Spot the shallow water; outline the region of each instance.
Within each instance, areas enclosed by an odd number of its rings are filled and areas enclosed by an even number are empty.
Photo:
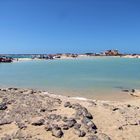
[[[114,99],[129,98],[127,94],[120,92],[122,88],[131,89],[133,88],[140,89],[140,59],[117,58],[109,57],[104,57],[102,58],[76,59],[62,60],[50,60],[34,61],[16,62],[9,64],[0,64],[0,86],[5,87],[9,86],[31,88],[44,89],[54,93],[59,94],[73,96],[78,96],[96,99],[107,99],[111,98]]]

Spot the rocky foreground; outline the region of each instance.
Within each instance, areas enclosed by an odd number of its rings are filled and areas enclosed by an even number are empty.
[[[140,99],[135,99],[131,101],[123,102],[110,102],[100,101],[84,100],[80,100],[68,97],[61,96],[50,94],[46,92],[26,89],[9,88],[7,89],[0,89],[0,139],[3,140],[54,140],[58,139],[67,140],[140,140]]]

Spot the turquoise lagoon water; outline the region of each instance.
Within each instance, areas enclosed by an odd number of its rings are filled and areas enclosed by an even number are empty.
[[[122,88],[127,89],[131,89],[133,88],[140,89],[140,59],[117,58],[109,57],[105,57],[101,58],[78,59],[60,60],[50,60],[32,61],[16,62],[8,64],[0,63],[0,87],[20,87],[40,89],[46,90],[53,93],[65,95],[74,96],[86,97],[96,99],[107,99],[111,97],[115,99],[127,98],[127,93],[120,92]]]

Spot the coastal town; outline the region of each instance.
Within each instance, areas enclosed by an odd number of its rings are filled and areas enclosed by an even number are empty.
[[[98,56],[102,57],[107,56],[114,56],[118,57],[131,58],[140,58],[140,54],[125,54],[121,53],[117,50],[106,50],[106,51],[99,53],[91,53],[93,52],[81,54],[68,53],[64,53],[50,54],[6,54],[0,55],[0,63],[10,63],[14,61],[31,59],[34,60],[38,59],[39,60],[46,60],[61,59],[72,58],[87,57],[87,56],[90,57],[94,57]],[[17,57],[18,55],[18,59]]]

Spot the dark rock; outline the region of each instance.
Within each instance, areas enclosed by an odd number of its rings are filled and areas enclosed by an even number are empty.
[[[32,122],[32,125],[37,126],[39,126],[44,125],[45,121],[44,119],[40,119],[38,120],[34,120],[36,121]]]
[[[84,124],[86,124],[91,121],[89,118],[85,117],[82,117],[84,118],[80,121]]]
[[[12,120],[8,119],[0,119],[0,125],[11,124],[12,122]]]
[[[84,115],[86,117],[90,119],[93,119],[93,115],[92,117],[91,113],[88,112],[88,113]]]
[[[48,123],[45,125],[45,130],[48,131],[52,131],[53,129],[58,130],[62,129],[56,124],[52,124]]]
[[[89,132],[91,134],[97,134],[97,130],[90,128],[86,131]]]
[[[14,88],[8,88],[8,90],[12,90]]]
[[[0,90],[6,92],[8,90],[6,89],[2,89]]]
[[[64,124],[61,126],[63,130],[68,130],[69,128],[69,126],[65,124]]]
[[[65,102],[64,107],[68,107],[71,108],[72,106],[70,102]]]
[[[79,129],[81,126],[81,124],[77,123],[74,124],[74,129]]]
[[[66,123],[69,128],[73,127],[77,121],[73,118],[70,118],[66,120]]]
[[[46,109],[47,112],[50,112],[57,111],[57,109]]]
[[[89,136],[88,136],[87,140],[102,140],[96,135],[91,135]]]
[[[90,119],[93,119],[93,115],[92,117],[91,113],[89,113],[87,109],[85,107],[81,107],[80,105],[79,109],[77,106],[76,111],[75,117],[76,116],[77,117],[84,116]]]
[[[72,104],[72,108],[76,110],[81,109],[83,107],[81,105],[77,103],[78,104]]]
[[[40,109],[40,112],[45,112],[46,110],[47,109],[44,108]]]
[[[120,109],[118,108],[113,108],[112,111],[116,111]]]
[[[54,114],[50,114],[47,118],[50,120],[55,120],[60,121],[62,118],[62,116]]]
[[[129,103],[127,106],[128,108],[132,106],[130,105]]]
[[[87,130],[89,132],[96,133],[97,128],[95,124],[89,119],[85,117],[84,117],[81,122],[82,122],[84,126]]]
[[[40,112],[50,112],[57,111],[57,109],[50,109],[46,108],[42,108],[41,107]]]
[[[56,103],[61,104],[62,103],[61,99],[57,98],[55,98],[55,102],[58,102]]]
[[[75,117],[78,118],[82,116],[83,114],[83,112],[79,109],[80,110],[76,110]]]
[[[62,121],[65,122],[66,122],[68,118],[66,117],[67,116],[63,117]]]
[[[73,131],[75,132],[74,133],[80,137],[84,137],[86,134],[83,130],[77,129]]]
[[[101,133],[98,135],[101,140],[111,140],[111,138],[107,135],[103,133]]]
[[[63,133],[61,129],[52,129],[52,136],[54,136],[58,138],[61,138],[63,135]]]
[[[86,132],[82,130],[81,131],[80,137],[84,137],[86,134]]]
[[[120,130],[123,130],[123,127],[121,126],[117,128]]]
[[[135,91],[135,89],[132,89],[131,92],[134,93]]]
[[[52,130],[52,126],[49,124],[48,123],[45,127],[46,132],[47,131],[51,131]]]
[[[91,128],[95,130],[97,129],[96,125],[91,121],[87,123],[87,127],[88,125],[90,129]]]
[[[53,124],[51,125],[52,129],[60,130],[61,128],[57,125],[59,124]]]
[[[57,119],[57,115],[55,114],[50,114],[47,118],[51,120],[56,120]]]
[[[50,112],[57,111],[57,109],[50,109],[46,108],[42,108],[41,107],[40,112]]]
[[[18,90],[18,88],[13,88],[13,90]]]
[[[18,122],[16,123],[19,129],[26,129],[27,127],[24,123]]]
[[[6,103],[0,103],[0,110],[6,110],[7,108],[7,107]]]
[[[83,108],[81,109],[83,113],[84,116],[86,117],[86,116],[89,112],[88,111],[85,107],[81,107]],[[88,118],[88,117],[87,116],[87,118]]]
[[[11,88],[13,87],[7,89],[11,91],[12,90],[18,90],[18,88]]]

